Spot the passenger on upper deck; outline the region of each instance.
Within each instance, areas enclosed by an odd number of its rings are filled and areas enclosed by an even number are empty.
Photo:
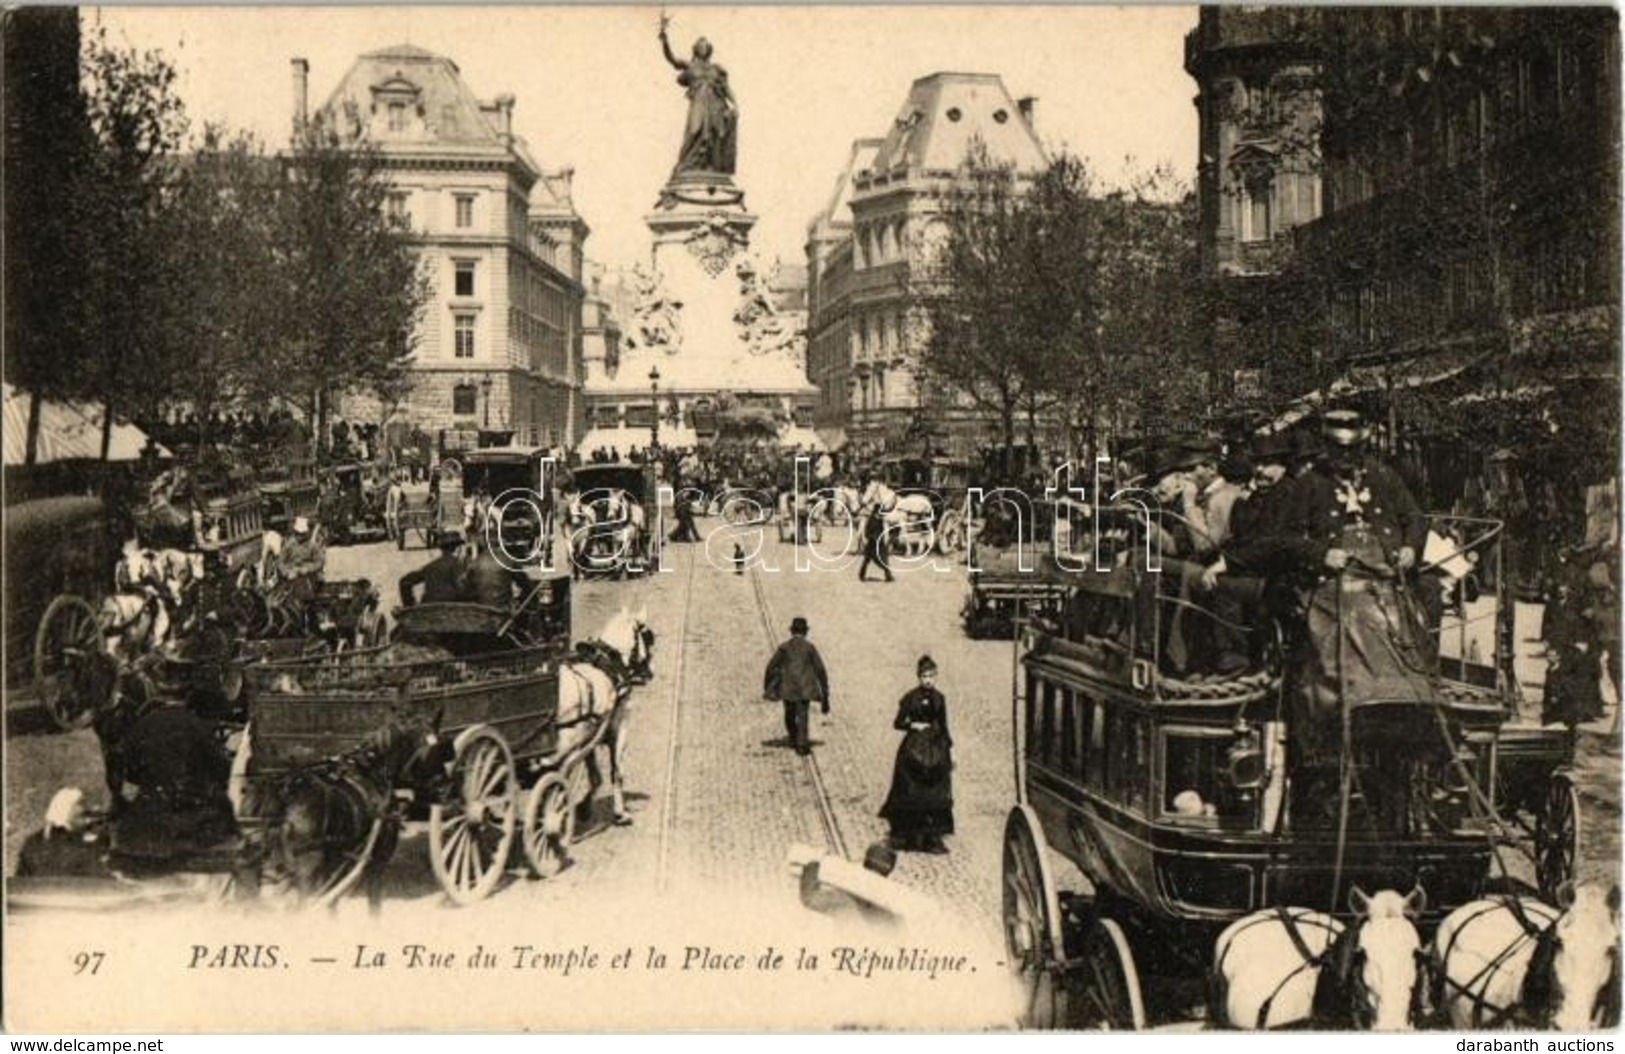
[[[1253,477],[1231,514],[1231,532],[1223,550],[1201,575],[1204,589],[1212,592],[1215,616],[1227,623],[1259,629],[1269,614],[1286,623],[1297,606],[1292,597],[1290,578],[1300,559],[1294,555],[1303,543],[1285,527],[1293,483],[1287,468],[1291,446],[1284,434],[1256,435],[1252,443]],[[1234,631],[1220,633],[1217,667],[1220,673],[1234,672],[1261,658],[1259,634],[1255,632],[1251,641]]]

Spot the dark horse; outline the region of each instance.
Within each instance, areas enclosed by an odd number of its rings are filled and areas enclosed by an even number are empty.
[[[395,851],[402,823],[401,808],[394,795],[395,787],[408,787],[425,793],[453,756],[453,745],[438,735],[440,719],[394,714],[363,743],[342,755],[286,772],[266,790],[267,798],[259,812],[267,818],[264,845],[268,865],[285,877],[300,902],[313,898],[330,909],[360,881],[364,883],[370,910],[377,912],[381,905],[383,871]]]

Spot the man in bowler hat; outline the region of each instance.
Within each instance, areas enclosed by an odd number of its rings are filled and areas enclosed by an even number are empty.
[[[807,638],[809,627],[804,617],[796,616],[790,626],[791,637],[778,647],[767,666],[764,677],[763,699],[783,701],[787,736],[798,754],[805,756],[811,753],[809,733],[809,706],[812,701],[820,701],[823,714],[830,713],[830,696],[827,672],[817,649]]]

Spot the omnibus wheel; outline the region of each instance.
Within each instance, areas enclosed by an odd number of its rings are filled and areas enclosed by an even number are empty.
[[[1007,961],[1026,994],[1021,1024],[1028,1029],[1068,1028],[1072,1018],[1072,995],[1068,986],[1059,898],[1047,857],[1048,849],[1035,813],[1029,806],[1019,805],[1011,810],[1005,828],[1003,848],[1003,920]]]

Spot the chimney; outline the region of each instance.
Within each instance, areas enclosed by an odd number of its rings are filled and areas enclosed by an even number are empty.
[[[1032,96],[1026,96],[1017,100],[1018,111],[1029,128],[1036,130],[1034,126],[1036,97]]]
[[[499,117],[499,133],[505,137],[511,137],[513,133],[512,128],[512,116],[516,100],[514,94],[504,93],[496,97],[495,102]]]
[[[291,62],[294,112],[294,126],[296,134],[304,125],[308,114],[308,82],[309,62],[303,58],[293,58]]]

